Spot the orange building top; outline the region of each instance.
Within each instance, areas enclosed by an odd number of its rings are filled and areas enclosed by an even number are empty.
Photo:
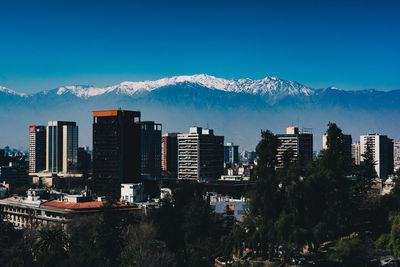
[[[139,118],[141,114],[140,111],[136,111],[122,110],[105,110],[101,111],[93,111],[93,117],[105,117],[114,116],[118,116],[118,114],[124,113],[129,114],[135,116],[139,116]]]
[[[104,111],[93,111],[93,116],[96,117],[113,116],[117,116],[118,114],[118,110],[108,110]]]

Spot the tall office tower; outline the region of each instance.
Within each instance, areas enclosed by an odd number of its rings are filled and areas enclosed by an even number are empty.
[[[400,142],[395,142],[394,145],[394,149],[393,147],[394,153],[393,153],[394,155],[394,169],[395,171],[400,170]]]
[[[343,136],[344,148],[344,152],[346,156],[349,160],[352,158],[352,136],[350,135],[344,134]],[[324,134],[323,137],[323,149],[327,149],[327,134]]]
[[[161,142],[162,128],[161,124],[157,123],[153,121],[142,121],[141,142],[141,170],[143,174],[147,174],[153,177],[161,177]]]
[[[225,145],[224,148],[224,162],[226,163],[230,163],[232,166],[239,163],[239,151],[238,146],[233,144],[234,143],[227,143],[226,147]]]
[[[162,136],[162,170],[165,172],[166,176],[173,178],[177,178],[178,162],[178,141],[177,137],[179,133],[167,133]]]
[[[352,144],[352,148],[351,146],[352,152],[352,159],[355,165],[360,165],[361,158],[360,147],[360,143],[361,142],[357,141],[353,143]]]
[[[107,195],[116,199],[120,199],[121,188],[121,184],[128,183],[136,183],[141,181],[141,123],[140,119],[141,113],[137,111],[117,110],[109,110],[105,111],[93,111],[93,118],[93,182],[92,186],[95,192],[99,195]]]
[[[384,178],[388,175],[393,173],[393,140],[384,135],[376,134],[360,135],[360,145],[361,163],[363,160],[363,155],[366,151],[368,146],[371,148],[373,155],[375,163],[375,170],[378,178]]]
[[[5,166],[6,164],[5,150],[4,149],[0,149],[0,166]]]
[[[224,136],[215,136],[212,129],[203,129],[200,127],[191,127],[189,134],[178,134],[178,179],[191,179],[200,181],[204,181],[218,179],[220,178],[224,171]]]
[[[313,160],[313,134],[308,132],[302,132],[300,133],[298,127],[288,127],[286,130],[286,134],[277,134],[276,136],[280,142],[279,146],[277,150],[277,156],[278,166],[283,166],[283,156],[285,152],[291,150],[293,153],[291,161],[298,161],[304,163]]]
[[[78,150],[78,172],[84,175],[84,177],[88,177],[91,166],[91,155],[90,155],[88,147],[79,147]]]
[[[63,172],[64,173],[72,173],[77,172],[78,152],[77,154],[78,146],[78,126],[76,126],[76,122],[58,121],[49,121],[48,123],[46,137],[46,170],[53,173]]]
[[[34,173],[39,172],[46,169],[46,126],[29,126],[29,172]]]

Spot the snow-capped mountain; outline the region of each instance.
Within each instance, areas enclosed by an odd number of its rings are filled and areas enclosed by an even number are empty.
[[[15,91],[5,87],[1,86],[0,87],[0,92],[3,93],[11,95],[14,95],[24,97],[27,95],[23,93],[19,93]]]
[[[163,87],[176,85],[182,83],[189,83],[215,90],[219,90],[228,92],[243,93],[265,96],[279,96],[281,97],[289,95],[304,95],[306,96],[314,94],[314,90],[297,82],[284,80],[274,77],[268,77],[259,80],[245,79],[231,79],[217,78],[213,76],[205,74],[198,74],[200,75],[182,76],[176,76],[169,78],[165,78],[154,81],[131,82],[126,81],[119,84],[102,88],[90,86],[66,86],[55,89],[58,95],[69,93],[84,98],[112,93],[126,95],[133,95],[138,93],[149,92],[157,89]]]
[[[79,145],[91,145],[92,111],[118,108],[141,111],[143,120],[152,120],[162,123],[164,132],[187,132],[189,127],[195,125],[213,128],[216,134],[224,135],[226,141],[231,141],[248,149],[253,149],[259,139],[260,129],[269,129],[276,133],[284,133],[286,126],[294,125],[314,128],[314,143],[317,150],[321,145],[321,135],[326,129],[328,121],[337,122],[346,134],[352,134],[355,141],[360,134],[379,131],[396,140],[400,139],[400,124],[396,122],[400,116],[400,90],[387,91],[367,90],[343,90],[333,87],[314,89],[297,82],[270,77],[258,80],[246,79],[225,79],[203,74],[187,76],[178,76],[151,81],[133,82],[124,82],[106,87],[84,86],[65,86],[28,95],[22,94],[0,86],[0,126],[0,147],[7,145],[27,147],[27,130],[29,125],[46,125],[49,120],[65,120],[76,121],[79,126]]]

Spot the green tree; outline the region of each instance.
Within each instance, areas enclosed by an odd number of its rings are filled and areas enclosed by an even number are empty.
[[[66,266],[66,262],[68,254],[67,253],[69,243],[67,237],[61,228],[55,228],[45,227],[37,232],[37,235],[33,243],[32,247],[32,251],[34,258],[35,262],[40,266],[52,266],[56,265],[61,266]]]

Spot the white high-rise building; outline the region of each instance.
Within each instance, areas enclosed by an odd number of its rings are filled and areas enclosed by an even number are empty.
[[[78,127],[75,122],[55,121],[49,121],[47,126],[46,147],[46,168],[48,172],[57,173],[61,172],[66,173],[70,173],[77,172],[78,156]]]
[[[393,140],[384,135],[376,134],[369,134],[365,135],[360,135],[360,145],[361,163],[363,160],[363,155],[366,151],[368,145],[373,153],[375,164],[375,168],[377,177],[382,178],[386,177],[388,175],[393,173]]]
[[[394,170],[396,171],[400,169],[400,142],[396,142],[395,141],[393,150],[394,158]]]
[[[189,134],[178,134],[178,179],[190,179],[204,181],[218,179],[223,174],[224,162],[224,136],[215,136],[212,129],[203,129],[200,127],[191,127]]]
[[[42,171],[46,169],[46,126],[37,126],[33,125],[29,127],[29,172],[34,173]]]
[[[276,136],[280,142],[279,146],[277,150],[277,156],[278,166],[283,166],[283,156],[286,151],[291,150],[293,153],[291,161],[299,161],[303,163],[306,163],[312,160],[313,156],[313,134],[310,132],[299,132],[299,127],[288,127],[286,130],[286,134],[276,134]]]
[[[353,143],[352,143],[351,147],[352,159],[355,165],[360,165],[361,160],[360,147],[360,143],[361,142],[357,141]]]

